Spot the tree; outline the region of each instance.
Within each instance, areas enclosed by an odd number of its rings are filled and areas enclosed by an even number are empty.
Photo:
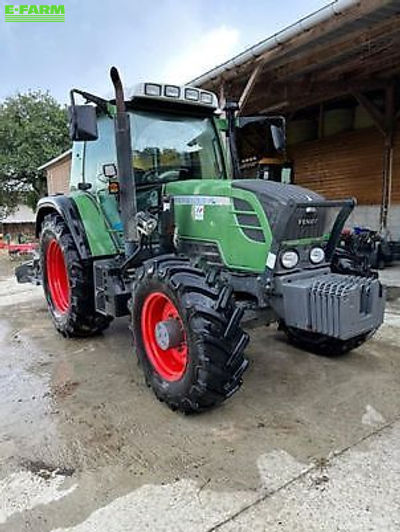
[[[70,147],[70,142],[68,134],[66,109],[60,106],[56,100],[47,92],[35,91],[7,98],[0,106],[0,207],[3,212],[12,210],[18,202],[25,202],[34,208],[39,198],[46,194],[46,180],[44,171],[38,171],[38,167],[57,156]]]

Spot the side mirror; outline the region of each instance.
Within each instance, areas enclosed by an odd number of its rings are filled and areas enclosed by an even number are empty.
[[[270,126],[271,134],[273,142],[275,149],[279,152],[284,151],[286,143],[285,135],[285,131],[283,126],[279,126],[272,124]]]
[[[282,116],[275,116],[267,115],[265,116],[261,115],[259,116],[252,116],[238,117],[236,120],[236,127],[243,128],[250,124],[269,124],[272,138],[274,146],[277,151],[284,151],[286,144],[286,135],[285,118]]]
[[[98,136],[96,109],[93,105],[73,105],[68,108],[69,116],[69,126],[70,136],[73,141],[90,141],[97,140]]]

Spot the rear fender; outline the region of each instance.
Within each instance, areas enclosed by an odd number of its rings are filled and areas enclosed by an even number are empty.
[[[86,234],[86,232],[77,208],[74,202],[70,197],[62,195],[43,197],[38,203],[36,217],[36,237],[39,238],[43,222],[46,216],[53,213],[56,213],[60,215],[66,223],[70,231],[78,252],[81,259],[85,260],[92,256]]]
[[[46,197],[39,200],[36,219],[36,236],[39,237],[41,226],[46,215],[56,212],[64,219],[70,231],[80,257],[83,260],[98,257],[112,256],[118,254],[119,250],[109,230],[104,214],[94,200],[88,194],[83,193],[72,196],[68,196],[62,195]]]

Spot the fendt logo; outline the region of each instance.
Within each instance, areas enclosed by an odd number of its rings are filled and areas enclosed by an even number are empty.
[[[64,22],[65,18],[65,9],[64,5],[55,5],[39,4],[24,5],[5,5],[5,22]]]

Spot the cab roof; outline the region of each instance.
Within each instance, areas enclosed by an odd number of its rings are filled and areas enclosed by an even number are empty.
[[[136,85],[126,95],[126,100],[136,103],[152,100],[161,103],[194,107],[215,111],[218,107],[218,100],[216,95],[212,92],[189,86],[181,86],[169,84],[164,84],[148,82],[144,82]]]

